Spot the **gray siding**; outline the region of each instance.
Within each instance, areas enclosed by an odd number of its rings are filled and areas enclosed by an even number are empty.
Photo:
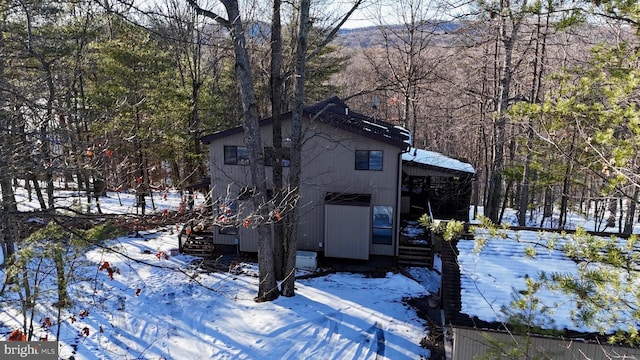
[[[298,246],[299,250],[322,251],[324,246],[325,233],[324,218],[325,210],[324,198],[327,192],[335,192],[371,194],[371,205],[393,206],[394,210],[394,237],[392,245],[369,244],[369,254],[384,255],[394,255],[399,218],[398,169],[400,158],[400,149],[395,146],[373,140],[319,123],[308,123],[304,128],[304,143],[302,151],[301,196],[298,202],[300,216]],[[243,146],[243,133],[217,140],[209,145],[213,198],[233,198],[244,187],[250,183],[249,165],[224,165],[224,145]],[[355,150],[383,150],[383,171],[355,170]],[[218,234],[216,230],[214,242],[220,244],[233,244],[236,236]],[[261,127],[262,138],[265,146],[270,146],[272,126]],[[242,249],[244,240],[254,241],[244,229],[240,234],[240,243]],[[267,167],[268,182],[271,183],[272,171]],[[352,225],[370,228],[371,224],[369,219],[369,223]],[[290,128],[286,122],[282,129]],[[287,138],[287,129],[282,138]]]
[[[307,129],[306,136],[307,140],[303,149],[303,164],[301,192],[303,196],[300,200],[302,216],[299,224],[302,236],[298,241],[299,248],[319,251],[318,245],[324,241],[324,197],[327,192],[337,192],[361,194],[371,194],[371,206],[380,205],[392,206],[397,214],[398,188],[398,171],[400,151],[397,147],[352,134],[323,124],[313,124]],[[383,171],[355,170],[355,150],[383,150]],[[370,244],[369,248],[370,254],[381,255],[394,255],[394,245],[380,245]],[[352,226],[365,227],[370,231],[371,221],[365,224],[352,223]],[[398,240],[395,236],[398,231],[394,231],[394,243]],[[394,226],[396,230],[399,223],[396,219]]]
[[[371,235],[371,208],[368,206],[360,206],[338,205],[327,204],[325,207],[325,237],[324,242],[325,252],[324,256],[367,260],[369,257],[369,247]]]
[[[247,201],[238,201],[237,197],[241,190],[250,184],[250,170],[248,165],[228,165],[224,164],[224,146],[244,146],[243,139],[243,135],[239,134],[222,139],[209,146],[210,160],[210,169],[212,185],[212,198],[218,203],[233,201],[237,202],[238,209],[237,213],[239,218],[243,218],[252,212],[251,202]],[[239,242],[239,248],[243,251],[257,251],[257,232],[250,227],[246,229],[240,226],[237,235],[220,234],[217,229],[214,229],[214,243],[217,244],[234,245],[237,238]],[[214,204],[214,212],[216,207]]]
[[[259,240],[258,233],[253,226],[239,226],[239,250],[243,252],[257,252],[259,247]],[[241,202],[244,213],[250,213],[254,212],[254,208],[251,201],[243,201]]]
[[[528,348],[528,357],[523,356],[522,359],[528,359],[532,358],[541,359],[566,360],[587,359],[591,360],[634,359],[640,358],[640,350],[599,344],[543,337],[529,337],[530,344]],[[520,336],[511,336],[505,333],[501,333],[476,329],[453,327],[453,353],[451,359],[456,360],[468,360],[492,354],[490,349],[494,349],[498,344],[506,349],[523,349],[527,342],[527,338]]]

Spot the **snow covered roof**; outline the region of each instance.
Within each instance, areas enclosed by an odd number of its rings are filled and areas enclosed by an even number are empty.
[[[414,148],[410,148],[409,152],[402,154],[402,162],[410,162],[426,166],[458,171],[473,174],[475,174],[475,170],[472,165],[446,156],[437,152]]]

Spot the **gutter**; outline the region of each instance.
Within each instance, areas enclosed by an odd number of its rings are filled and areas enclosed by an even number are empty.
[[[396,188],[396,205],[395,226],[394,233],[395,237],[394,250],[394,262],[396,262],[399,254],[400,230],[401,204],[401,191],[403,162],[402,158],[402,154],[409,152],[411,146],[407,146],[407,147],[399,152],[398,157],[397,181]]]

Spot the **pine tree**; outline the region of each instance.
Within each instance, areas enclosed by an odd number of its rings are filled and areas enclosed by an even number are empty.
[[[110,161],[114,169],[119,162],[116,187],[130,188],[135,190],[137,195],[137,205],[144,216],[147,205],[146,200],[151,194],[151,182],[158,177],[151,172],[152,165],[158,167],[163,160],[172,159],[174,147],[164,144],[184,144],[187,140],[179,135],[180,128],[173,125],[188,115],[187,98],[177,85],[173,66],[166,52],[161,51],[157,43],[145,29],[130,25],[121,20],[115,19],[111,24],[110,32],[111,38],[92,47],[92,56],[96,71],[89,90],[90,106],[96,118],[92,128],[94,142],[88,150],[86,156],[90,158],[101,156],[106,161]],[[119,161],[110,160],[111,156]]]

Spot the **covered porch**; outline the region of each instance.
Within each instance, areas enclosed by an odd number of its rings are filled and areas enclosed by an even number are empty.
[[[408,219],[416,219],[427,213],[432,219],[469,221],[469,208],[473,181],[475,174],[475,170],[470,164],[430,151],[412,148],[408,153],[403,154],[401,194],[401,215]]]
[[[475,171],[472,165],[459,160],[453,159],[436,152],[412,148],[402,155],[401,199],[400,203],[401,227],[399,239],[397,256],[399,264],[417,266],[433,266],[433,253],[439,251],[435,237],[429,230],[422,227],[417,223],[417,219],[426,213],[433,219],[448,221],[449,220],[469,221],[469,210],[472,187]]]

